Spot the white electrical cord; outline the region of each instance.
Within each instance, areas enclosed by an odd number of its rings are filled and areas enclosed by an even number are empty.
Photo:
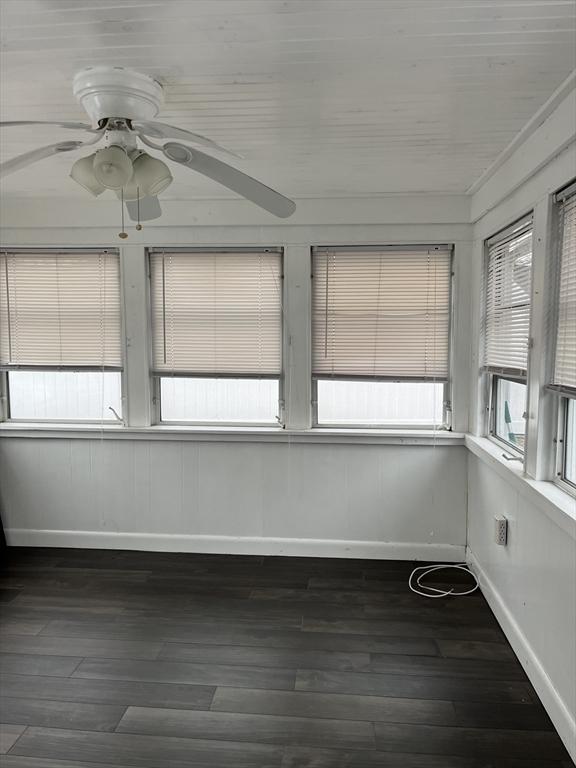
[[[464,564],[443,564],[431,566],[429,565],[416,567],[409,576],[409,587],[411,591],[419,595],[431,598],[453,597],[471,594],[479,588],[479,583],[477,578],[473,572]],[[434,572],[444,569],[456,569],[461,570],[469,574],[474,579],[474,586],[470,589],[463,591],[456,592],[454,587],[447,590],[437,588],[421,583],[422,579]],[[424,571],[416,579],[415,587],[413,584],[413,580],[417,572]]]

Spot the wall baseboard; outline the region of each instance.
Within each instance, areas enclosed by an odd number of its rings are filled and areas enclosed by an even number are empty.
[[[86,531],[13,529],[6,530],[8,546],[114,549],[152,551],[227,554],[270,555],[377,559],[461,562],[465,559],[465,547],[460,545],[342,540],[197,535]]]
[[[468,548],[467,555],[467,562],[479,580],[482,592],[536,691],[573,760],[576,762],[576,721],[556,689],[539,659],[496,587],[486,574],[475,555]]]

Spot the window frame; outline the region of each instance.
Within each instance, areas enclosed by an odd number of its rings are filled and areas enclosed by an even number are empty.
[[[179,426],[224,428],[228,427],[274,429],[284,428],[284,423],[280,421],[283,383],[283,374],[278,378],[273,376],[259,377],[237,375],[233,376],[185,376],[179,375],[174,378],[191,379],[197,378],[208,379],[245,379],[254,381],[265,378],[272,381],[278,381],[278,413],[276,422],[249,421],[189,420],[162,420],[161,383],[161,378],[171,378],[170,375],[160,375],[152,374],[152,385],[154,412],[153,426]]]
[[[450,244],[449,312],[448,329],[448,376],[446,380],[425,379],[415,378],[411,379],[377,378],[353,378],[311,375],[311,429],[356,430],[381,430],[422,431],[452,431],[452,399],[454,332],[455,272],[454,244]],[[409,381],[416,383],[443,383],[442,425],[393,423],[388,422],[369,424],[362,422],[344,424],[340,423],[318,422],[318,380],[332,381],[336,379],[347,382],[364,381],[397,383]],[[314,248],[347,248],[360,251],[369,249],[376,250],[387,248],[411,248],[414,244],[403,243],[394,245],[379,246],[374,244],[343,246],[314,245],[310,249],[310,269],[311,283],[314,279]],[[446,245],[442,242],[418,243],[417,247],[428,246],[432,247]],[[310,295],[311,317],[314,291],[311,284]],[[310,350],[312,350],[312,323],[309,325]]]
[[[100,248],[94,247],[81,247],[67,246],[63,248],[45,247],[39,246],[34,248],[8,247],[1,248],[3,252],[14,254],[32,254],[36,253],[57,254],[73,253],[82,254],[95,254],[110,253],[117,256],[119,265],[119,296],[121,370],[113,369],[120,374],[120,399],[122,412],[119,419],[113,415],[111,419],[15,419],[11,417],[9,377],[9,370],[0,370],[0,423],[16,425],[21,424],[25,426],[33,424],[61,425],[103,425],[108,426],[119,425],[126,426],[127,400],[127,392],[126,371],[127,363],[124,291],[123,258],[119,248],[109,246]],[[53,367],[33,366],[26,366],[19,369],[40,372],[62,371],[75,372],[106,372],[106,367],[96,368],[90,368],[70,366]]]
[[[489,439],[512,454],[514,459],[519,459],[523,462],[526,454],[527,424],[526,414],[528,391],[527,379],[504,374],[488,373],[488,396],[486,433]],[[524,448],[521,448],[498,435],[496,431],[496,424],[498,405],[498,385],[499,381],[508,381],[526,386],[526,398],[524,406]]]
[[[561,395],[557,397],[557,426],[556,435],[554,439],[555,448],[554,477],[554,483],[566,492],[573,496],[576,496],[576,483],[569,480],[566,476],[566,467],[568,444],[568,414],[570,401],[573,403],[573,408],[576,408],[576,398],[572,398],[565,395]]]
[[[552,480],[556,485],[571,496],[576,496],[576,484],[565,477],[568,443],[568,413],[570,400],[574,403],[573,407],[576,408],[576,394],[568,388],[552,383],[548,383],[546,390],[554,396],[555,422],[552,456],[553,475]],[[548,382],[553,381],[557,340],[555,335],[558,329],[560,284],[562,265],[562,233],[559,226],[561,214],[561,206],[564,200],[576,195],[576,178],[561,188],[552,196],[553,206],[553,226],[551,232],[551,249],[553,254],[552,285],[550,300],[552,305],[551,320],[552,335],[551,342],[554,351],[549,362]]]
[[[126,427],[126,420],[124,415],[118,417],[112,412],[111,418],[99,419],[84,419],[40,418],[28,419],[30,418],[15,418],[11,417],[10,396],[9,372],[5,371],[6,412],[4,422],[15,425],[40,424],[84,425],[103,425],[108,426],[121,424]],[[120,398],[122,409],[122,414],[125,414],[124,383],[124,370],[112,372],[120,373]],[[111,371],[101,370],[92,370],[67,368],[65,369],[58,369],[73,373],[105,373]],[[38,368],[28,368],[27,370],[40,373],[47,372],[53,372],[57,369],[37,367]]]
[[[284,267],[285,249],[281,246],[271,246],[265,247],[259,246],[223,247],[211,246],[201,247],[197,246],[189,247],[151,246],[145,248],[145,253],[147,276],[146,290],[148,337],[148,354],[150,363],[151,391],[151,426],[227,428],[285,429],[285,352],[284,348],[285,328],[284,308],[286,301],[286,283],[284,277]],[[275,252],[280,254],[281,308],[280,345],[281,363],[281,371],[278,377],[272,376],[259,377],[240,374],[211,376],[207,374],[197,375],[182,375],[178,374],[178,378],[239,378],[254,379],[265,378],[278,381],[278,408],[277,423],[267,422],[216,421],[204,420],[179,420],[162,421],[161,402],[161,378],[170,378],[170,374],[163,375],[155,373],[152,367],[153,354],[151,261],[150,257],[154,253],[162,252],[164,250],[177,253],[231,253],[236,254],[260,252]]]
[[[498,446],[508,452],[510,456],[503,455],[508,461],[519,460],[524,467],[528,437],[526,412],[528,407],[528,382],[531,360],[532,299],[534,263],[531,263],[531,287],[527,360],[527,369],[525,375],[515,369],[497,368],[486,369],[484,366],[480,369],[483,381],[484,405],[485,416],[482,432],[485,437]],[[513,444],[496,434],[496,422],[498,403],[497,393],[498,383],[500,379],[526,385],[525,417],[524,448],[520,449],[517,445]],[[481,359],[485,360],[486,339],[487,333],[486,327],[487,307],[488,274],[490,262],[490,249],[492,244],[496,244],[499,237],[505,239],[507,234],[520,226],[524,221],[531,219],[531,231],[533,237],[534,229],[534,210],[530,209],[488,237],[484,238],[483,247],[482,287],[481,294],[482,322],[481,326],[483,330],[478,340]]]

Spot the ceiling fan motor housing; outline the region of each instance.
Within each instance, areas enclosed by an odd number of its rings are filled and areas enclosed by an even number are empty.
[[[73,83],[73,92],[76,99],[83,107],[95,125],[107,118],[120,117],[128,120],[143,121],[150,120],[158,114],[163,102],[163,89],[160,83],[147,75],[121,67],[97,66],[83,69],[75,75]]]

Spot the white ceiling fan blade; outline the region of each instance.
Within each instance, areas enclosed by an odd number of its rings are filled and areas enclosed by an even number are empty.
[[[141,122],[132,122],[133,129],[145,136],[161,139],[176,139],[198,144],[224,153],[236,157],[242,157],[236,153],[223,147],[207,137],[173,126],[159,122],[152,121]]]
[[[10,159],[0,165],[0,178],[4,177],[12,173],[20,170],[34,163],[62,152],[74,151],[85,145],[85,142],[77,141],[69,141],[50,145],[33,150]]]
[[[160,204],[157,197],[144,197],[139,200],[139,204],[137,200],[127,201],[125,203],[130,219],[137,222],[149,221],[160,217],[162,213]]]
[[[99,131],[88,124],[77,122],[63,122],[41,121],[2,121],[0,124],[0,128],[5,128],[31,125],[58,126],[66,129],[83,130],[91,132]]]
[[[297,205],[291,200],[242,172],[223,162],[199,151],[174,142],[169,142],[163,146],[162,150],[166,157],[210,178],[280,218],[286,218],[293,214]]]
[[[99,129],[96,135],[93,139],[86,141],[65,141],[39,148],[17,156],[8,160],[0,165],[0,178],[4,177],[12,173],[20,170],[32,164],[60,153],[74,151],[81,148],[93,145],[100,141],[104,134],[104,129]]]

